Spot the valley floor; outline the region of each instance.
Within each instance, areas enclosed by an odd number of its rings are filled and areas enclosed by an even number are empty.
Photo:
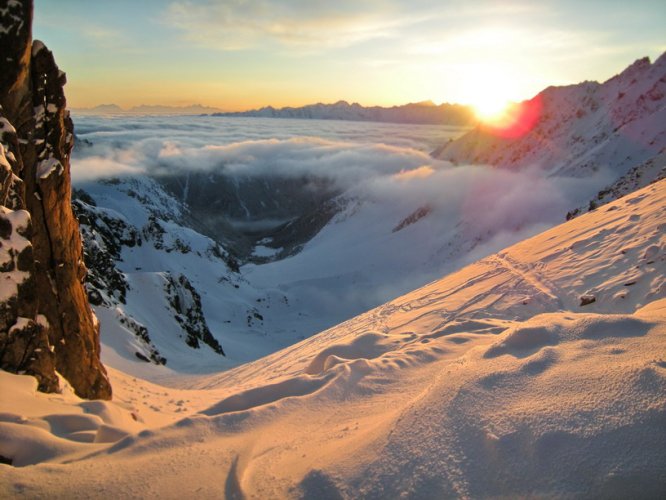
[[[114,402],[80,401],[67,390],[58,395],[37,394],[32,379],[0,372],[0,455],[13,460],[13,465],[0,464],[0,493],[9,496],[72,498],[109,497],[347,498],[542,497],[604,497],[663,498],[666,494],[666,197],[665,180],[479,261],[459,271],[288,348],[226,372],[172,381],[179,389],[157,385],[110,368],[115,393]]]

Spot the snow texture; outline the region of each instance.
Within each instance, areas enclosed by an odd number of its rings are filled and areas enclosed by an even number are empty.
[[[93,492],[113,497],[184,496],[246,498],[289,498],[606,497],[661,498],[666,491],[666,357],[666,239],[665,235],[666,181],[662,181],[511,247],[273,355],[213,376],[181,377],[159,386],[111,368],[115,402],[81,402],[66,391],[63,395],[35,394],[33,379],[0,373],[0,454],[14,465],[0,465],[0,488],[11,495],[84,498]],[[581,308],[579,297],[593,294],[595,302]]]

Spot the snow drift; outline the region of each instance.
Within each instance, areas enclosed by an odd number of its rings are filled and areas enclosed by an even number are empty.
[[[14,494],[76,498],[93,494],[120,496],[326,497],[331,498],[542,496],[662,497],[666,491],[664,447],[666,442],[666,320],[664,211],[666,207],[665,180],[475,263],[455,273],[273,355],[220,374],[189,380],[187,390],[156,386],[112,370],[116,402],[90,409],[71,396],[34,394],[34,384],[11,381],[12,399],[1,398],[0,455],[15,465],[1,465],[1,490]]]

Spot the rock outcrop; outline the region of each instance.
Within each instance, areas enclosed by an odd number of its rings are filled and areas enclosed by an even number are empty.
[[[69,382],[80,397],[110,399],[111,387],[100,359],[99,326],[86,297],[83,281],[86,274],[78,225],[71,208],[70,154],[73,146],[73,125],[66,107],[64,92],[65,74],[59,70],[50,51],[39,41],[32,41],[31,29],[33,5],[31,0],[8,1],[0,11],[0,190],[0,331],[0,369],[33,375],[39,380],[39,390],[50,392],[58,389],[56,370]]]

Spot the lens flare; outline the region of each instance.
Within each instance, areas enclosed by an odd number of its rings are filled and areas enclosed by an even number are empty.
[[[541,96],[538,95],[532,99],[518,103],[510,103],[498,114],[492,119],[482,121],[481,126],[482,129],[494,135],[506,138],[516,138],[524,136],[532,130],[538,123],[541,117],[542,105]]]
[[[510,104],[509,101],[490,97],[491,98],[482,99],[478,100],[473,106],[476,115],[479,120],[484,123],[492,123],[500,121],[504,118]]]

